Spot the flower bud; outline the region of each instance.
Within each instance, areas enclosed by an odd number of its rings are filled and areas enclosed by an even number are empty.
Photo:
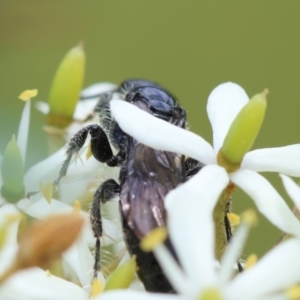
[[[38,221],[31,225],[23,235],[20,241],[19,250],[17,254],[16,260],[23,269],[35,266],[38,266],[44,268],[48,268],[53,261],[59,258],[61,254],[71,246],[78,236],[82,228],[84,221],[78,214],[65,214],[57,215],[47,218],[42,221]]]
[[[50,125],[64,128],[70,124],[73,120],[73,115],[83,83],[85,66],[85,54],[83,50],[83,45],[79,43],[79,45],[71,49],[66,55],[62,61],[55,75],[50,92],[49,99],[50,112],[47,118],[47,123]]]
[[[230,171],[233,171],[238,168],[243,159],[244,155],[249,151],[253,144],[257,136],[262,124],[265,114],[267,103],[266,97],[268,93],[268,90],[265,90],[260,94],[255,95],[242,109],[236,117],[231,125],[227,134],[224,140],[223,145],[218,154],[218,163],[223,166]],[[226,164],[232,164],[232,170],[230,170],[230,167],[226,168]]]
[[[19,147],[17,143],[14,134],[11,140],[8,144],[6,148],[3,156],[3,160],[1,168],[1,171],[3,183],[1,189],[1,193],[4,198],[9,202],[14,203],[21,199],[25,196],[25,188],[23,183],[24,175],[24,168],[22,159]]]
[[[21,270],[37,266],[46,269],[68,249],[76,240],[83,226],[84,222],[83,218],[76,214],[72,213],[70,214],[62,214],[49,217],[41,221],[37,221],[31,225],[23,235],[20,241],[18,251],[12,265],[0,276],[0,284],[15,273]]]

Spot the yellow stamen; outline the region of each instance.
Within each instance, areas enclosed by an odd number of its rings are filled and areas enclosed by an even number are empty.
[[[239,225],[240,223],[240,217],[236,214],[232,213],[228,213],[227,216],[230,222],[231,226],[233,226],[234,227]]]
[[[26,90],[22,92],[19,96],[19,99],[23,101],[27,101],[36,96],[37,96],[38,92],[38,90],[36,89],[32,89],[34,90]]]
[[[148,235],[143,238],[140,244],[140,246],[144,252],[149,252],[156,248],[158,245],[163,243],[166,239],[168,234],[167,235],[167,231],[165,227],[158,227],[154,229],[148,234]]]
[[[93,154],[92,155],[91,142],[88,146],[86,154],[86,160],[88,160]]]
[[[292,286],[287,289],[286,294],[288,298],[288,299],[293,300],[299,300],[300,298],[300,286],[298,285],[294,285],[296,286]]]
[[[101,281],[98,279],[94,278],[92,282],[91,289],[91,297],[95,297],[102,293],[104,287],[102,281]]]
[[[80,213],[81,209],[81,206],[79,201],[77,199],[74,203],[73,212],[76,213]]]
[[[246,222],[247,223],[251,226],[255,226],[258,222],[258,219],[256,214],[254,210],[253,209],[250,209],[246,210],[246,211],[242,213],[241,218],[242,218],[242,222]]]
[[[253,267],[256,263],[258,259],[256,254],[252,254],[249,256],[248,257],[245,263],[244,269],[247,270],[248,270]]]
[[[203,291],[198,299],[201,300],[222,300],[222,297],[219,291],[219,290],[214,287],[209,287],[211,288],[207,288]]]
[[[40,189],[44,197],[49,204],[51,204],[51,202],[53,194],[53,186],[52,182],[48,182],[45,186],[43,182],[40,182],[39,187],[40,185]]]

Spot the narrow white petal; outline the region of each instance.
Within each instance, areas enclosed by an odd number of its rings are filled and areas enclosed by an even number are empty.
[[[99,101],[99,96],[100,94],[114,91],[117,87],[117,85],[110,83],[104,82],[102,83],[97,83],[92,85],[81,91],[80,98],[81,98],[79,102],[77,103],[74,114],[74,119],[76,120],[80,120],[84,121],[88,116],[92,114],[96,105]]]
[[[42,198],[36,202],[32,203],[31,200],[27,199],[23,199],[19,201],[16,205],[17,207],[33,218],[42,219],[50,215],[57,214],[66,213],[70,213],[73,209],[72,207],[60,201],[58,201],[54,199],[52,199],[50,204],[43,198]]]
[[[173,152],[183,154],[198,160],[205,164],[210,164],[215,163],[216,160],[214,152],[210,144],[206,142],[203,138],[193,133],[173,125],[155,117],[133,105],[124,101],[118,100],[111,100],[111,110],[114,117],[124,132],[132,136],[140,142],[148,146],[158,150],[170,151]]]
[[[291,239],[277,246],[266,255],[252,268],[238,275],[233,280],[230,285],[227,286],[226,293],[229,299],[237,299],[237,295],[243,296],[246,295],[251,299],[255,297],[267,295],[269,293],[279,291],[299,282],[300,278],[299,266],[300,264],[300,241],[296,239]]]
[[[76,106],[73,118],[78,121],[78,120],[85,121],[87,117],[92,114],[95,107],[99,100],[99,99],[98,95],[97,97],[92,99],[81,101],[80,100]]]
[[[299,185],[294,182],[291,178],[283,174],[279,174],[282,180],[287,193],[288,193],[289,196],[293,201],[298,209],[299,211],[300,207],[300,189]]]
[[[245,156],[242,163],[242,168],[249,169],[259,172],[278,172],[283,173],[287,175],[300,177],[300,144],[296,144],[287,146],[283,147],[271,148],[260,149],[248,152]]]
[[[20,149],[21,154],[24,165],[25,163],[26,153],[28,138],[29,129],[30,117],[30,111],[31,101],[29,100],[27,101],[26,101],[22,114],[19,126],[17,138],[17,142]]]
[[[59,172],[61,165],[65,158],[65,149],[62,148],[53,154],[49,157],[33,166],[27,171],[24,179],[24,183],[26,188],[26,192],[30,192],[39,190],[39,184],[43,178],[46,178],[45,183],[52,181],[56,178]]]
[[[178,295],[173,295],[154,293],[150,293],[138,291],[126,290],[120,290],[118,291],[112,291],[106,292],[93,299],[94,300],[187,300],[186,298]]]
[[[116,89],[117,87],[117,85],[112,83],[106,82],[102,82],[100,83],[96,83],[88,87],[81,91],[80,96],[80,98],[85,98],[98,97],[99,95],[99,94],[112,91]]]
[[[42,300],[40,299],[47,300],[88,300],[89,298],[88,294],[81,288],[77,285],[62,279],[53,275],[48,275],[48,273],[40,269],[36,268],[32,268],[18,273],[12,277],[0,287],[0,298],[7,300]]]
[[[192,293],[193,288],[192,283],[187,280],[185,280],[185,273],[182,269],[178,264],[170,252],[165,245],[159,245],[154,249],[154,253],[160,265],[164,271],[165,276],[166,276],[173,287],[178,294],[190,295],[191,291]],[[195,292],[198,292],[198,288],[197,291]]]
[[[42,113],[46,115],[50,112],[50,107],[48,103],[46,102],[41,101],[37,101],[36,103],[35,101],[35,108]]]
[[[65,154],[65,149],[60,149],[52,155],[46,159],[40,162],[29,169],[25,176],[24,181],[26,189],[26,192],[39,191],[39,182],[47,183],[55,180],[58,176],[62,164],[66,157]],[[66,177],[61,179],[61,185],[70,183],[71,184],[78,180],[84,179],[87,182],[92,178],[99,169],[101,165],[100,163],[96,161],[94,157],[92,157],[88,160],[86,160],[85,156],[87,149],[86,147],[80,151],[80,157],[75,162],[75,157],[71,160]],[[78,190],[73,188],[73,194]],[[78,191],[77,198],[80,197],[80,193]],[[82,187],[81,185],[77,187]]]
[[[213,90],[209,96],[207,106],[207,111],[210,122],[212,127],[213,133],[213,144],[216,154],[222,146],[225,136],[226,136],[231,124],[241,109],[249,100],[249,98],[243,88],[238,85],[234,83],[228,82],[229,83],[224,83],[218,86]]]
[[[240,170],[230,175],[231,180],[243,190],[252,198],[260,212],[266,216],[272,223],[283,231],[294,235],[300,238],[300,223],[290,209],[286,203],[278,193],[268,181],[258,173],[248,170]]]
[[[85,241],[81,235],[71,248],[63,254],[63,258],[66,260],[77,276],[81,284],[87,292],[89,292],[90,286],[92,279],[93,274],[92,270],[94,263],[94,259]],[[99,273],[100,277],[98,278],[102,280],[103,284],[105,283],[102,273]]]
[[[200,172],[190,179],[187,183],[183,184],[168,194],[166,198],[168,215],[168,225],[170,232],[170,236],[183,268],[193,284],[198,290],[202,286],[212,285],[215,279],[214,235],[214,226],[212,216],[213,209],[221,193],[227,185],[229,181],[228,175],[223,168],[215,165],[211,165],[203,168]]]
[[[221,262],[221,267],[219,275],[219,282],[220,286],[225,286],[230,279],[235,271],[233,266],[236,265],[237,262],[244,247],[248,234],[250,227],[251,226],[247,223],[243,222],[238,228],[234,235],[233,239],[231,240],[229,245],[226,249]]]

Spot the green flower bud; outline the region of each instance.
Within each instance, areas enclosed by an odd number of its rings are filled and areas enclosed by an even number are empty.
[[[245,154],[249,151],[253,144],[257,136],[262,124],[265,114],[267,103],[266,97],[268,93],[268,90],[265,90],[260,94],[255,95],[243,108],[236,117],[231,125],[227,134],[224,140],[223,145],[218,154],[218,161],[219,165],[223,166],[229,171],[234,171],[239,168]]]
[[[73,115],[83,83],[85,66],[85,55],[82,44],[79,45],[71,49],[66,55],[59,66],[54,78],[51,88],[49,98],[50,113],[47,118],[47,123],[51,125],[63,128],[69,125],[73,120]]]
[[[137,269],[136,263],[135,256],[132,256],[132,258],[124,263],[115,270],[112,274],[107,283],[105,287],[105,291],[109,290],[118,289],[124,289],[129,287],[133,280]]]
[[[2,164],[1,171],[3,183],[1,189],[1,193],[4,198],[8,201],[14,203],[21,199],[25,196],[25,190],[23,182],[24,176],[24,168],[22,159],[19,147],[17,143],[14,134],[11,141],[8,144],[5,150]]]

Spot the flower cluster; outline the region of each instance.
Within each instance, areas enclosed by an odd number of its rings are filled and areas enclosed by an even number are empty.
[[[13,137],[0,161],[1,170],[0,181],[1,190],[0,225],[0,299],[99,299],[103,300],[124,299],[198,300],[273,299],[300,299],[300,291],[298,285],[300,281],[300,222],[277,191],[259,172],[279,172],[287,192],[300,211],[300,189],[289,176],[300,177],[300,144],[276,148],[250,150],[264,119],[267,91],[255,96],[250,100],[244,90],[235,83],[224,83],[214,89],[208,99],[207,110],[213,131],[213,146],[197,135],[153,116],[121,99],[111,100],[110,106],[113,117],[123,131],[141,143],[158,150],[174,152],[199,161],[203,166],[200,171],[168,194],[164,200],[168,218],[166,226],[152,232],[142,240],[141,246],[144,251],[153,251],[166,276],[177,294],[153,294],[145,291],[138,280],[132,283],[136,269],[135,258],[128,255],[118,256],[122,246],[120,225],[106,218],[102,218],[105,234],[101,242],[106,246],[113,244],[116,262],[109,277],[100,272],[97,279],[92,280],[94,260],[91,250],[96,244],[88,222],[88,212],[81,210],[78,199],[87,194],[94,184],[94,177],[116,178],[116,173],[93,158],[87,160],[88,140],[78,155],[83,165],[72,159],[66,177],[60,185],[58,194],[53,192],[52,182],[56,179],[65,157],[65,148],[60,149],[44,160],[24,172],[30,117],[30,99],[36,92],[28,92],[20,97],[26,102],[21,119],[17,139]],[[285,238],[253,266],[246,262],[242,273],[237,273],[235,269],[251,226],[256,224],[255,212],[247,211],[241,216],[241,222],[228,246],[220,252],[217,248],[216,226],[214,216],[217,204],[232,185],[238,186],[252,198],[260,212],[273,224],[285,233]],[[93,86],[81,92],[85,98],[115,89],[115,85],[105,83]],[[80,101],[75,109],[76,119],[84,120],[97,99],[89,101]],[[88,123],[71,122],[69,113],[67,135]],[[43,221],[32,226],[23,234],[23,227],[27,227],[27,220],[22,215]],[[164,243],[168,234],[177,256],[176,260]],[[54,275],[46,269],[54,269],[53,262],[61,257],[58,271]],[[44,103],[38,103],[39,110],[54,112]],[[75,54],[82,70],[82,53],[76,49]],[[28,193],[41,190],[29,199],[24,196]],[[60,89],[54,86],[53,99]],[[18,242],[17,234],[25,237]],[[55,115],[61,114],[55,109]],[[83,81],[80,75],[78,81]]]

